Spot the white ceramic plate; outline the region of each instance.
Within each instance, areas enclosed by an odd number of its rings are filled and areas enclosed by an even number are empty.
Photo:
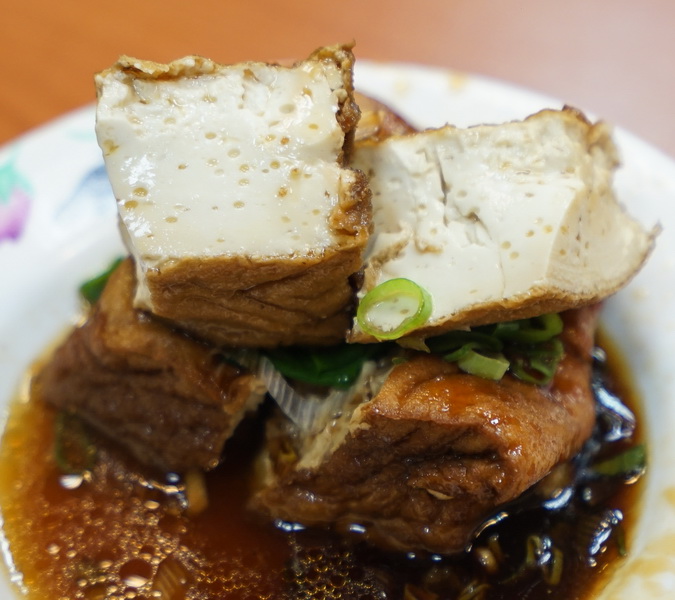
[[[116,227],[115,204],[105,175],[101,156],[94,137],[94,109],[87,106],[0,149],[0,403],[4,408],[21,384],[22,373],[39,353],[77,317],[76,287],[83,279],[97,273],[122,251]],[[650,452],[650,463],[641,513],[631,544],[631,553],[600,597],[666,599],[675,597],[675,296],[675,162],[620,129],[616,134],[624,164],[617,177],[617,192],[629,211],[650,227],[658,221],[664,226],[654,255],[632,284],[608,302],[604,315],[604,324],[630,362],[639,394],[644,400]],[[452,123],[460,126],[520,118],[545,107],[561,107],[560,102],[482,78],[416,66],[366,63],[357,65],[357,88],[390,104],[418,126],[429,127]],[[0,581],[0,600],[13,598],[9,577]]]

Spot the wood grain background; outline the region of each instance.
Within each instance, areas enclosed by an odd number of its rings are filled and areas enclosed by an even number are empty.
[[[221,62],[304,57],[317,46],[354,39],[357,58],[432,64],[494,77],[550,95],[594,113],[629,130],[675,157],[675,2],[669,0],[453,0],[344,0],[336,4],[315,0],[257,1],[229,0],[123,0],[100,2],[93,0],[24,0],[17,2],[4,1],[0,25],[0,53],[2,69],[0,84],[0,144],[65,112],[95,100],[92,75],[112,63],[122,53],[163,62],[187,54],[203,54]]]

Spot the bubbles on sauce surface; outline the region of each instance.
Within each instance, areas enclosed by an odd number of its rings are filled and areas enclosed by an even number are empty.
[[[599,415],[595,436],[575,460],[555,471],[543,483],[486,521],[473,538],[469,551],[458,557],[407,555],[381,552],[362,542],[368,527],[353,527],[347,539],[327,532],[264,523],[246,510],[247,479],[255,449],[249,427],[229,443],[225,463],[207,476],[209,508],[197,517],[186,517],[183,483],[175,474],[150,473],[131,464],[119,450],[97,437],[98,461],[87,477],[62,475],[52,458],[54,412],[34,401],[15,405],[0,453],[0,491],[6,535],[31,600],[205,600],[211,598],[289,600],[293,599],[454,600],[458,598],[513,600],[527,590],[528,598],[585,597],[601,573],[621,551],[615,540],[618,522],[629,520],[635,488],[629,480],[608,486],[578,476],[611,445],[628,446],[639,439],[639,428],[622,400],[624,392],[612,393],[600,368],[594,377]],[[553,586],[548,580],[555,566],[552,549],[566,546],[561,580]],[[574,558],[573,549],[580,546],[594,549],[585,561]],[[605,358],[598,352],[598,363],[601,367]],[[585,518],[580,507],[590,507]],[[528,551],[534,558],[528,567]],[[249,426],[259,431],[259,422]]]

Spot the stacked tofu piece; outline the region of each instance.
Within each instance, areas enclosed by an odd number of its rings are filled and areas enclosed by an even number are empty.
[[[138,281],[134,304],[215,344],[256,347],[281,345],[338,343],[346,336],[353,299],[349,278],[361,268],[370,226],[370,194],[364,174],[346,166],[360,112],[353,98],[352,77],[353,54],[346,46],[319,50],[306,60],[291,67],[257,63],[222,66],[200,57],[189,57],[164,65],[126,58],[98,76],[97,134],[118,204],[122,234],[135,261]]]

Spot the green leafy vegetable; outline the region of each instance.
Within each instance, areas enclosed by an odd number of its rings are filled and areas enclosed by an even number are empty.
[[[99,298],[111,274],[119,265],[124,260],[120,257],[113,261],[106,270],[93,278],[86,281],[79,288],[80,293],[85,300],[91,304],[94,304]]]
[[[422,326],[430,317],[432,310],[432,303],[430,295],[421,287],[409,279],[397,278],[386,281],[368,292],[361,300],[358,306],[356,316],[357,323],[363,331],[379,340],[394,340]]]
[[[264,352],[276,369],[285,377],[313,385],[346,388],[350,387],[360,375],[364,362],[383,350],[381,345],[343,344],[335,347],[293,347],[271,350]]]

